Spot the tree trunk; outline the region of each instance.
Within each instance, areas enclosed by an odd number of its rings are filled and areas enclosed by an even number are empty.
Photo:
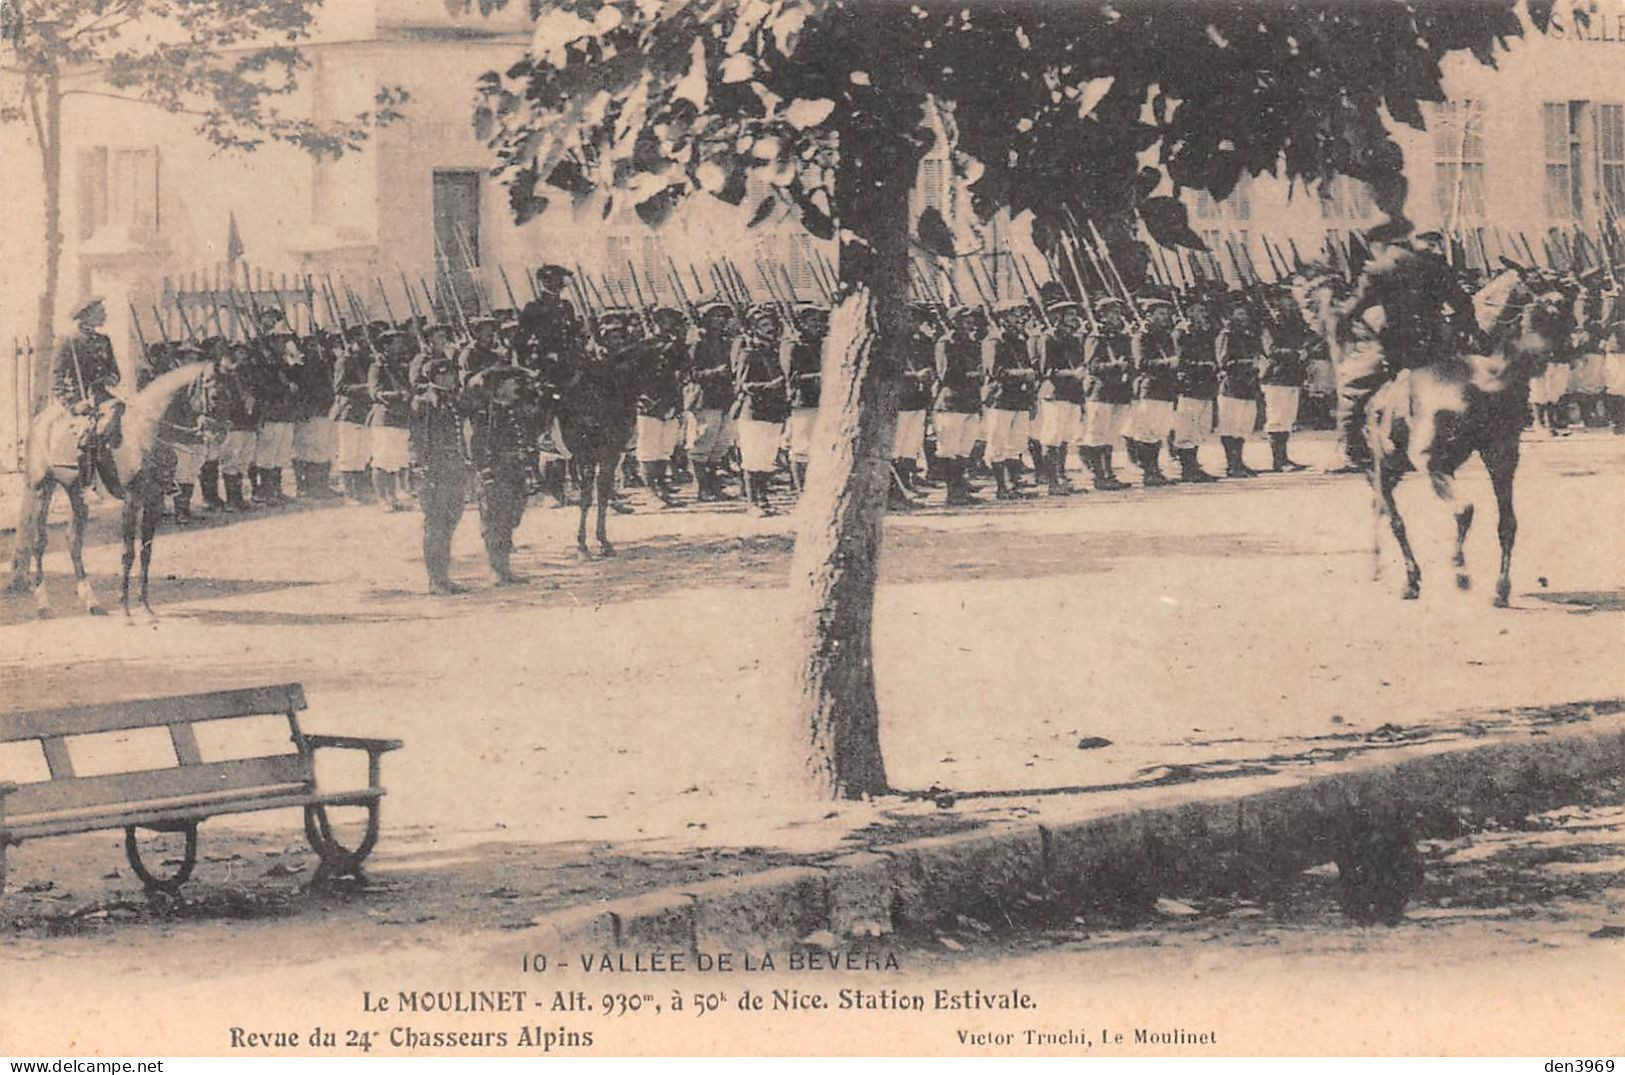
[[[63,242],[61,223],[62,147],[61,136],[61,92],[59,74],[53,70],[45,76],[44,102],[42,109],[38,91],[29,94],[29,102],[40,143],[44,190],[45,271],[39,300],[31,413],[37,413],[48,396],[55,347],[54,334]]]
[[[842,227],[868,240],[843,245],[841,260],[842,296],[833,315],[823,363],[821,402],[791,568],[792,622],[797,647],[794,720],[807,791],[820,798],[859,798],[889,790],[881,750],[872,651],[872,614],[883,521],[892,474],[891,460],[900,386],[899,343],[907,323],[909,235],[908,197],[919,161],[917,147],[894,134],[877,145],[865,145],[842,131],[839,209]]]

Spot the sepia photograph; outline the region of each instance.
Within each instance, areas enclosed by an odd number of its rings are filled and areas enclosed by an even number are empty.
[[[1092,1057],[1208,1065],[1231,1057],[1525,1057],[1518,1069],[1607,1075],[1625,1050],[1625,0],[0,0],[0,712],[0,1053],[12,1071],[90,1071],[92,1060],[161,1058]]]

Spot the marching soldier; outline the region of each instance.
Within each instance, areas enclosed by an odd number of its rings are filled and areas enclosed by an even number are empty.
[[[1268,333],[1255,323],[1251,305],[1245,296],[1238,295],[1234,300],[1226,325],[1217,338],[1216,355],[1218,371],[1217,426],[1226,459],[1226,476],[1234,478],[1248,478],[1258,476],[1244,461],[1244,443],[1254,429],[1258,408],[1258,369],[1269,346]]]
[[[996,326],[988,337],[992,352],[988,359],[986,385],[984,393],[986,460],[995,475],[997,499],[1012,499],[1022,495],[1018,487],[1021,455],[1027,441],[1028,413],[1035,401],[1036,369],[1030,356],[1026,320],[1029,308],[1023,303],[1000,312],[1003,323]]]
[[[937,345],[938,380],[941,386],[935,414],[936,454],[948,484],[947,501],[949,505],[976,503],[965,476],[981,422],[981,394],[984,379],[982,353],[985,322],[981,311],[973,307],[960,307],[950,316],[951,330]]]
[[[292,459],[297,494],[301,497],[330,500],[334,495],[331,485],[331,469],[335,448],[334,424],[329,416],[335,400],[333,380],[335,358],[339,351],[339,336],[330,332],[314,330],[299,342],[300,359],[291,367],[290,376],[298,386],[299,419],[294,429]]]
[[[405,506],[399,499],[403,474],[410,465],[409,430],[411,394],[407,380],[410,349],[410,339],[397,329],[387,328],[379,334],[378,340],[381,350],[369,369],[367,383],[372,404],[367,419],[370,430],[370,456],[375,494],[388,511],[403,511]]]
[[[366,475],[371,453],[368,419],[372,403],[368,377],[372,363],[370,342],[366,325],[351,325],[347,332],[349,339],[340,345],[333,371],[334,401],[330,414],[335,430],[335,465],[339,472],[344,496],[352,503],[363,502],[366,490]]]
[[[257,503],[278,504],[285,502],[282,486],[283,469],[292,465],[293,431],[301,413],[298,385],[290,369],[301,357],[291,332],[273,331],[265,335],[256,357],[253,381],[259,405],[259,428],[257,432],[253,471],[251,475],[252,496]],[[265,323],[270,324],[274,312],[268,311]]]
[[[1198,456],[1199,447],[1206,439],[1213,425],[1218,383],[1216,340],[1217,334],[1207,299],[1194,294],[1187,302],[1187,324],[1177,338],[1179,354],[1176,375],[1178,395],[1174,412],[1173,446],[1181,467],[1181,480],[1190,483],[1209,483],[1218,479],[1201,467]]]
[[[490,567],[499,585],[521,584],[527,580],[511,568],[513,534],[523,517],[526,501],[528,477],[534,452],[534,438],[523,410],[521,370],[511,366],[501,365],[488,368],[469,381],[467,412],[470,416],[469,453],[476,472],[481,531]]]
[[[1307,377],[1307,355],[1314,338],[1298,308],[1298,304],[1289,292],[1277,292],[1267,299],[1272,303],[1272,321],[1269,334],[1269,344],[1260,381],[1265,415],[1264,430],[1270,440],[1273,472],[1297,472],[1308,468],[1288,457],[1288,443],[1298,417],[1301,394]]]
[[[738,327],[727,304],[717,302],[701,307],[699,337],[694,346],[692,360],[688,369],[685,405],[688,419],[688,455],[695,474],[699,500],[706,501],[733,499],[723,488],[719,470],[731,444],[729,410],[734,402],[733,352]]]
[[[913,495],[922,492],[918,486],[919,464],[925,457],[925,426],[931,401],[932,383],[936,375],[936,342],[930,309],[918,304],[912,308],[914,328],[902,345],[902,385],[900,389],[898,423],[893,446],[894,467],[905,490]]]
[[[1065,496],[1075,491],[1067,477],[1067,462],[1071,447],[1081,436],[1085,369],[1084,363],[1085,327],[1080,307],[1070,300],[1063,299],[1050,304],[1046,312],[1056,331],[1043,340],[1043,373],[1045,381],[1038,404],[1041,445],[1047,458],[1050,496]]]
[[[536,270],[535,277],[538,295],[519,312],[512,342],[512,352],[515,364],[533,371],[541,371],[550,363],[561,361],[568,363],[578,360],[586,342],[585,331],[575,307],[563,294],[573,274],[562,266],[550,263]]]
[[[1131,416],[1133,364],[1133,343],[1126,330],[1126,317],[1122,300],[1108,296],[1097,300],[1094,304],[1100,331],[1087,339],[1085,352],[1087,375],[1083,433],[1080,450],[1093,472],[1095,489],[1108,491],[1128,488],[1116,475],[1112,464],[1113,444],[1117,438],[1127,433]]]
[[[737,400],[735,407],[739,445],[747,495],[759,514],[765,517],[776,513],[767,495],[790,407],[780,349],[782,328],[776,307],[763,303],[750,310],[748,330],[743,342]]]
[[[1131,434],[1126,440],[1131,457],[1141,467],[1143,484],[1148,488],[1172,484],[1159,467],[1161,448],[1173,430],[1178,388],[1179,353],[1174,331],[1174,310],[1171,302],[1158,296],[1141,300],[1141,308],[1146,321],[1146,330],[1134,337],[1135,363],[1138,372],[1134,382],[1134,402],[1132,407]]]
[[[251,348],[241,341],[226,344],[217,372],[216,386],[221,418],[226,424],[227,431],[215,454],[219,474],[225,489],[225,511],[240,512],[250,508],[244,497],[244,479],[253,460],[257,441],[256,424],[257,401],[254,395],[253,372],[251,366]]]
[[[678,506],[668,473],[677,445],[682,398],[681,377],[687,361],[687,321],[681,310],[662,306],[652,313],[653,336],[648,342],[645,355],[637,370],[637,410],[635,454],[647,486],[666,507]]]
[[[470,472],[458,386],[458,366],[451,357],[434,354],[423,364],[411,404],[410,441],[412,464],[416,475],[414,486],[425,516],[422,549],[431,593],[441,595],[456,594],[466,589],[450,579],[450,544],[465,507]]]
[[[812,304],[803,304],[795,311],[795,333],[785,341],[788,348],[787,375],[789,379],[790,409],[788,422],[789,452],[796,489],[804,489],[807,465],[810,456],[811,436],[819,405],[823,351],[828,329],[828,311]]]

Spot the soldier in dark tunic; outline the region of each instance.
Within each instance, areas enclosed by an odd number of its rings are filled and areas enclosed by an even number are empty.
[[[1218,382],[1216,348],[1217,327],[1211,315],[1209,302],[1203,297],[1193,295],[1186,303],[1187,322],[1177,336],[1179,357],[1176,370],[1177,396],[1173,437],[1174,450],[1181,467],[1181,481],[1207,484],[1218,479],[1201,467],[1198,456],[1200,444],[1206,440],[1213,425]]]
[[[1125,310],[1121,300],[1107,296],[1094,302],[1099,331],[1086,340],[1085,359],[1087,374],[1085,386],[1084,427],[1080,451],[1093,472],[1095,489],[1108,491],[1128,488],[1117,476],[1113,464],[1114,441],[1127,433],[1132,413],[1134,360],[1132,339],[1127,331]]]
[[[677,445],[682,398],[681,378],[688,360],[687,321],[681,310],[663,306],[652,313],[653,334],[644,346],[641,359],[636,368],[637,412],[635,455],[642,469],[645,484],[665,506],[676,506],[677,502],[671,483],[669,471]]]
[[[914,329],[902,343],[902,383],[899,396],[898,423],[893,446],[894,467],[905,490],[912,494],[923,493],[918,484],[920,462],[925,459],[925,429],[936,371],[936,338],[931,310],[923,305],[915,305],[912,310]]]
[[[79,455],[84,457],[102,447],[117,447],[123,402],[111,394],[121,379],[111,340],[97,330],[106,322],[106,313],[102,298],[91,298],[81,303],[72,313],[79,330],[61,344],[55,357],[50,384],[52,398],[72,415],[92,419],[80,440]],[[90,471],[95,472],[96,466],[87,459]]]
[[[936,453],[948,485],[947,500],[950,505],[975,503],[965,476],[981,424],[981,401],[984,378],[982,356],[985,320],[981,311],[972,307],[960,307],[951,316],[951,331],[938,345],[938,377],[941,387],[935,414]]]
[[[1259,370],[1270,345],[1268,332],[1257,325],[1250,301],[1243,296],[1234,300],[1227,323],[1216,340],[1216,357],[1219,377],[1218,398],[1218,430],[1225,453],[1228,477],[1238,478],[1257,477],[1257,472],[1248,467],[1243,458],[1245,439],[1253,430],[1257,419],[1259,390],[1258,380]]]
[[[736,408],[739,442],[747,495],[761,516],[776,514],[767,495],[790,408],[781,343],[782,328],[776,308],[762,303],[751,311],[749,329],[744,339]]]
[[[1140,302],[1146,322],[1143,331],[1135,337],[1135,378],[1131,428],[1126,441],[1131,457],[1141,467],[1143,484],[1149,488],[1171,484],[1160,468],[1161,445],[1172,433],[1178,392],[1177,372],[1179,356],[1173,321],[1174,311],[1171,301],[1152,296]]]
[[[1260,379],[1264,408],[1264,430],[1271,443],[1272,469],[1277,472],[1300,471],[1308,468],[1290,458],[1288,451],[1289,440],[1298,417],[1301,396],[1308,372],[1308,354],[1314,338],[1291,293],[1282,291],[1268,297],[1271,307],[1270,342]]]
[[[440,354],[429,358],[420,369],[420,379],[411,402],[410,441],[415,489],[425,516],[422,549],[431,593],[446,595],[465,590],[450,578],[450,549],[453,535],[465,508],[470,472],[456,361]]]
[[[313,331],[299,341],[301,360],[291,368],[290,375],[299,386],[299,418],[294,431],[292,458],[297,494],[301,497],[329,499],[335,495],[331,485],[331,469],[335,452],[334,425],[329,415],[335,400],[333,380],[334,367],[340,344],[337,334],[324,331]]]
[[[724,489],[720,469],[731,446],[733,425],[729,414],[734,402],[733,352],[739,328],[731,309],[723,303],[711,303],[700,310],[699,338],[694,345],[686,376],[685,399],[688,427],[688,451],[701,501],[733,499]]]
[[[787,371],[790,408],[788,423],[789,453],[796,489],[804,489],[807,465],[810,457],[811,438],[820,402],[823,350],[828,331],[829,310],[810,304],[803,304],[795,310],[795,332],[789,343],[788,367]]]
[[[1039,439],[1047,458],[1050,496],[1062,496],[1076,492],[1067,476],[1068,455],[1081,436],[1084,395],[1084,376],[1085,326],[1081,309],[1076,302],[1063,298],[1050,304],[1046,312],[1055,329],[1043,342],[1042,370],[1044,379],[1039,401]]]
[[[1009,499],[1022,495],[1018,486],[1022,451],[1025,446],[1029,412],[1036,399],[1036,367],[1029,349],[1030,339],[1027,332],[1028,307],[1024,304],[1002,312],[1001,323],[991,335],[992,349],[984,394],[986,459],[995,476],[998,499]]]
[[[379,335],[380,351],[369,369],[367,381],[372,404],[368,414],[374,490],[381,504],[389,511],[405,510],[400,498],[403,477],[410,464],[409,427],[411,395],[408,377],[411,343],[406,335],[395,329],[387,329]]]
[[[335,432],[335,465],[338,470],[345,499],[359,504],[366,498],[366,473],[370,459],[370,435],[367,422],[372,403],[368,377],[372,362],[372,353],[365,325],[351,325],[346,332],[346,339],[336,354],[333,372],[334,402],[330,412]]]

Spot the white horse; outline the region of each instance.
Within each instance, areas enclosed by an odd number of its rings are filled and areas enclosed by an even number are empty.
[[[50,405],[36,415],[29,428],[24,461],[25,487],[17,531],[8,593],[21,593],[33,588],[38,616],[45,618],[52,612],[44,584],[43,559],[47,543],[47,523],[51,500],[58,486],[68,495],[72,509],[69,550],[81,602],[91,615],[104,614],[84,569],[82,550],[88,515],[85,492],[94,471],[102,476],[104,486],[123,500],[122,532],[124,547],[121,601],[127,618],[130,614],[130,576],[140,538],[139,601],[150,617],[153,613],[148,600],[148,581],[153,539],[162,516],[163,499],[174,468],[174,450],[160,434],[179,432],[194,436],[209,423],[201,387],[207,383],[210,363],[197,361],[160,375],[128,401],[123,414],[121,440],[115,448],[98,447],[80,454],[73,464],[64,464],[52,449],[65,436],[73,436],[74,417],[64,408]]]

